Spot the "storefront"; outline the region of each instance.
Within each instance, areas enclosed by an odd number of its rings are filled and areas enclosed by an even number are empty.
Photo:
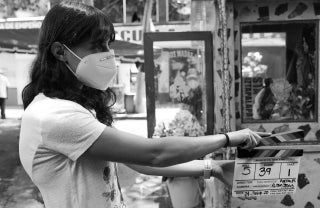
[[[147,75],[148,133],[150,138],[158,130],[159,135],[170,133],[164,123],[155,129],[159,121],[168,119],[166,115],[170,114],[172,120],[181,109],[184,114],[178,114],[181,122],[193,116],[198,119],[189,123],[193,131],[179,132],[185,135],[199,135],[223,132],[227,129],[234,130],[249,128],[256,131],[281,132],[297,129],[303,129],[305,133],[304,141],[299,146],[304,149],[298,180],[298,186],[295,194],[267,197],[249,201],[231,197],[231,207],[251,208],[256,207],[307,207],[320,207],[320,186],[318,180],[320,169],[320,140],[319,75],[319,37],[320,3],[315,0],[302,1],[290,0],[273,1],[251,0],[231,0],[226,3],[226,13],[221,15],[221,8],[212,0],[193,0],[191,4],[191,22],[174,23],[176,12],[158,13],[155,17],[155,32],[187,32],[174,35],[170,33],[147,34],[144,46],[137,50],[133,56],[119,52],[118,60],[123,60],[119,67],[118,86],[125,86],[130,80],[131,62],[148,60],[146,71]],[[17,91],[11,93],[17,100],[10,103],[21,104],[20,93],[26,83],[27,71],[35,54],[34,42],[21,48],[2,46],[0,56],[1,66],[8,68],[8,75]],[[125,41],[141,44],[142,36],[142,25],[126,25],[128,18],[121,17],[115,28],[118,35]],[[11,22],[0,22],[0,32],[6,30],[31,30],[40,28],[41,20],[33,20],[28,22],[19,21]],[[216,204],[223,203],[221,198],[217,197],[215,186],[212,183],[206,199],[206,207],[220,207]],[[172,7],[174,1],[156,1],[158,6]],[[223,25],[221,21],[223,15],[226,17],[226,33],[223,32]],[[154,46],[162,52],[158,55],[154,55]],[[225,94],[224,87],[230,86],[230,94]],[[226,51],[221,43],[225,40]],[[180,12],[189,12],[182,7]],[[182,15],[177,20],[185,20]],[[16,44],[18,40],[13,40],[11,44]],[[230,101],[226,107],[226,100]]]
[[[163,108],[172,110],[171,121],[175,120],[181,110],[187,109],[197,118],[196,111],[192,111],[193,104],[188,103],[193,94],[190,89],[192,85],[188,83],[188,75],[195,74],[197,83],[201,83],[202,95],[202,103],[200,107],[201,115],[196,123],[202,125],[206,132],[220,133],[226,129],[235,130],[249,128],[255,131],[263,131],[277,133],[298,129],[302,129],[305,134],[304,141],[297,144],[304,150],[297,182],[297,189],[295,194],[278,195],[250,201],[231,198],[231,207],[298,207],[320,207],[320,187],[317,179],[320,171],[319,84],[319,29],[320,3],[316,1],[261,1],[231,0],[226,2],[226,29],[224,34],[221,9],[212,1],[192,1],[191,10],[195,15],[191,16],[191,31],[210,31],[213,35],[212,54],[213,66],[210,70],[206,71],[207,62],[200,58],[210,54],[209,48],[205,48],[198,42],[194,45],[195,39],[183,37],[173,39],[178,42],[187,41],[182,48],[170,46],[170,35],[165,33],[147,34],[150,40],[145,40],[145,46],[151,41],[153,45],[162,44],[163,55],[157,58],[150,56],[150,47],[145,52],[147,61],[151,59],[148,67],[154,68],[148,77],[154,81],[147,82],[147,89],[151,90],[149,97],[148,124],[149,136],[162,136],[170,135],[170,122],[165,126],[163,114],[159,113]],[[223,197],[217,197],[212,183],[207,201],[206,207],[220,207],[223,203]],[[179,50],[193,54],[192,50],[199,50],[197,64],[193,64],[192,54],[187,60],[181,52],[179,57],[175,57]],[[225,94],[224,87],[230,85],[230,94]],[[203,78],[211,75],[212,81]],[[226,110],[226,100],[230,101]],[[222,45],[223,41],[226,47],[225,51]],[[206,100],[211,96],[213,97],[211,101]]]
[[[229,4],[229,8],[232,12],[233,19],[229,29],[233,36],[234,46],[231,51],[234,58],[231,62],[230,71],[233,64],[234,78],[235,104],[234,115],[236,115],[236,129],[248,128],[259,131],[283,132],[295,129],[303,129],[305,133],[305,142],[310,146],[305,146],[298,179],[298,187],[295,194],[275,197],[267,197],[260,201],[243,203],[236,199],[232,202],[238,207],[316,207],[320,206],[320,187],[318,182],[318,174],[320,170],[320,150],[319,145],[320,141],[319,114],[319,24],[320,4],[316,1],[271,1],[266,2],[258,1],[253,2],[235,1]]]

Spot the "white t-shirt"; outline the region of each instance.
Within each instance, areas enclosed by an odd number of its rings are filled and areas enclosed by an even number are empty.
[[[115,163],[89,158],[83,154],[97,139],[103,131],[107,127],[96,119],[92,113],[80,105],[74,102],[66,100],[49,98],[42,94],[39,94],[26,109],[22,117],[19,147],[19,153],[21,162],[28,175],[39,189],[44,200],[46,208],[112,208],[121,208],[121,196],[118,184]]]
[[[8,88],[10,84],[8,78],[1,74],[0,75],[0,98],[7,98],[7,88]]]

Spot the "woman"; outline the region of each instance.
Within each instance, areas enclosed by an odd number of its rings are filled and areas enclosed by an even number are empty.
[[[149,139],[123,132],[112,128],[113,121],[110,108],[115,101],[114,93],[108,88],[116,73],[115,61],[113,51],[109,49],[109,44],[114,40],[115,34],[113,26],[106,16],[98,9],[79,3],[64,2],[53,7],[46,16],[42,24],[39,41],[39,51],[31,70],[31,81],[23,91],[23,99],[25,110],[22,118],[19,149],[20,159],[25,170],[41,192],[46,208],[54,208],[123,207],[124,203],[117,177],[115,162],[121,162],[142,173],[167,176],[213,176],[231,184],[233,163],[224,161],[207,163],[196,159],[210,153],[226,145],[233,146],[241,145],[245,148],[252,148],[258,144],[261,138],[258,134],[248,130],[232,132],[227,135],[216,135],[191,138]]]

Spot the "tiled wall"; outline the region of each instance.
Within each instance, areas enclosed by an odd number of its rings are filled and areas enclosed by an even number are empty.
[[[301,123],[297,122],[279,123],[280,122],[272,123],[241,123],[241,98],[240,77],[241,69],[240,62],[241,56],[240,51],[240,22],[255,22],[278,21],[289,21],[291,22],[295,20],[311,20],[320,19],[320,2],[302,1],[280,1],[272,3],[269,1],[263,1],[266,3],[234,3],[234,27],[232,27],[234,35],[234,69],[235,79],[234,83],[235,89],[235,104],[236,124],[236,128],[240,129],[248,127],[254,130],[260,130],[273,131],[277,132],[282,131],[291,130],[299,128],[305,130],[305,141],[316,140],[320,141],[320,127],[319,122],[307,122]],[[318,107],[318,121],[320,121],[320,112]],[[318,105],[320,104],[319,97],[319,89],[318,92]]]

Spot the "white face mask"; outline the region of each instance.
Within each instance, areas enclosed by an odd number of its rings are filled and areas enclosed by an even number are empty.
[[[77,78],[81,82],[85,85],[97,89],[102,90],[106,90],[112,83],[117,73],[117,69],[116,64],[114,52],[113,49],[107,52],[103,52],[91,54],[81,58],[66,46],[63,44],[72,54],[80,60],[80,62],[77,67],[75,73],[68,64],[66,64],[69,69]]]

